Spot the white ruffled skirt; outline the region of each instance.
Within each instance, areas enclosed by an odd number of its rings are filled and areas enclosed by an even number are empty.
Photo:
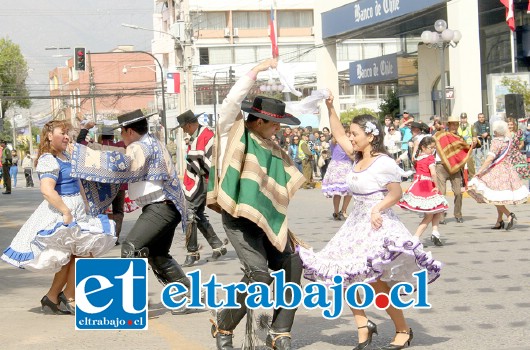
[[[4,250],[1,259],[17,267],[33,270],[41,270],[54,272],[58,271],[69,262],[72,255],[83,257],[91,256],[96,257],[104,254],[114,247],[116,241],[115,232],[115,223],[105,215],[94,217],[87,216],[85,212],[85,206],[81,196],[78,194],[70,196],[62,196],[64,203],[71,209],[74,221],[68,225],[64,225],[62,215],[57,209],[50,205],[47,201],[43,201],[37,209],[24,224],[13,240],[10,246]]]
[[[319,281],[329,284],[333,284],[333,277],[338,275],[343,277],[344,286],[359,282],[371,283],[379,279],[388,283],[405,282],[416,283],[412,273],[425,269],[428,274],[428,283],[432,282],[439,277],[442,264],[433,258],[431,252],[426,252],[417,238],[411,235],[392,210],[388,209],[382,212],[383,223],[380,229],[376,230],[372,229],[370,219],[370,210],[380,199],[372,200],[353,195],[353,209],[344,224],[335,235],[321,251],[317,252],[301,247],[297,248],[304,267],[304,278],[314,281]]]

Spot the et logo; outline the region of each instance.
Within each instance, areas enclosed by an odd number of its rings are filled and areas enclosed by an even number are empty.
[[[77,330],[147,330],[148,309],[147,304],[147,259],[109,258],[102,259],[98,258],[82,258],[76,260],[75,295],[76,309],[75,320]]]

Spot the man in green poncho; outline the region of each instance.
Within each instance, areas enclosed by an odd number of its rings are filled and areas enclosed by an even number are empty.
[[[243,100],[254,84],[258,73],[277,66],[277,60],[269,59],[259,64],[236,82],[223,102],[212,159],[207,203],[209,207],[221,213],[224,229],[243,266],[244,275],[241,281],[247,284],[258,282],[271,284],[273,280],[268,270],[285,270],[286,282],[300,283],[302,268],[301,261],[289,239],[289,233],[287,225],[287,207],[291,198],[304,181],[302,174],[298,171],[290,157],[270,138],[280,130],[280,124],[297,125],[301,122],[293,116],[285,112],[285,103],[272,98],[257,96],[252,103]],[[237,300],[242,306],[238,309],[223,309],[217,312],[212,328],[212,334],[216,339],[217,349],[233,349],[232,338],[234,329],[247,313],[245,303],[246,293],[238,293]],[[266,342],[269,348],[280,350],[291,349],[291,337],[290,333],[296,309],[275,309]],[[249,113],[248,118],[244,120],[241,110]],[[247,329],[246,338],[252,338],[251,332]],[[247,327],[253,323],[249,316],[247,320]],[[290,301],[291,295],[287,292],[286,299]]]

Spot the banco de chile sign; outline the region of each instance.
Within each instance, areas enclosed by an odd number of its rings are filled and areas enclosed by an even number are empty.
[[[340,35],[378,24],[393,19],[427,9],[432,6],[438,5],[446,2],[448,0],[359,0],[322,13],[322,33],[324,39]]]
[[[397,54],[391,54],[389,55],[381,56],[376,58],[350,62],[349,67],[350,85],[358,85],[367,84],[385,81],[394,80],[398,78],[397,63]]]

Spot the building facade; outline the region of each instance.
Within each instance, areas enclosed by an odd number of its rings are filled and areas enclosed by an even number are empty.
[[[333,43],[352,39],[395,38],[398,45],[396,52],[397,75],[380,76],[377,82],[396,85],[401,107],[416,114],[425,121],[431,116],[442,114],[441,107],[442,94],[447,92],[446,115],[458,115],[462,112],[468,113],[471,122],[476,120],[478,112],[483,112],[489,117],[503,113],[504,104],[494,102],[504,97],[491,90],[504,90],[500,85],[487,84],[495,74],[508,75],[513,72],[528,74],[528,69],[530,40],[528,33],[527,1],[514,0],[516,31],[512,37],[506,22],[506,7],[498,0],[450,0],[398,1],[388,0],[376,2],[370,0],[348,1],[333,0],[317,3],[316,16],[321,22],[314,26],[322,31],[316,35],[325,49],[317,57],[318,81],[334,87],[335,94],[339,93],[340,84],[337,77],[320,67],[337,67],[336,73],[340,72],[340,55]],[[446,47],[444,51],[435,49],[423,43],[420,38],[423,31],[434,31],[434,22],[439,19],[446,20],[449,28],[461,32],[462,38],[458,44]],[[446,87],[441,87],[442,73],[445,77]],[[402,63],[409,59],[413,65],[405,64],[405,72]],[[350,63],[362,66],[362,60]]]
[[[121,47],[116,52],[86,53],[86,71],[76,71],[73,57],[66,62],[66,67],[57,67],[49,73],[49,86],[51,98],[51,107],[52,115],[56,118],[69,120],[74,127],[79,127],[79,121],[85,119],[95,120],[98,124],[113,119],[119,114],[136,109],[142,109],[146,111],[155,111],[162,110],[160,99],[154,97],[160,95],[160,90],[155,72],[157,68],[154,64],[152,58],[145,54],[136,52],[128,52],[133,49]]]

